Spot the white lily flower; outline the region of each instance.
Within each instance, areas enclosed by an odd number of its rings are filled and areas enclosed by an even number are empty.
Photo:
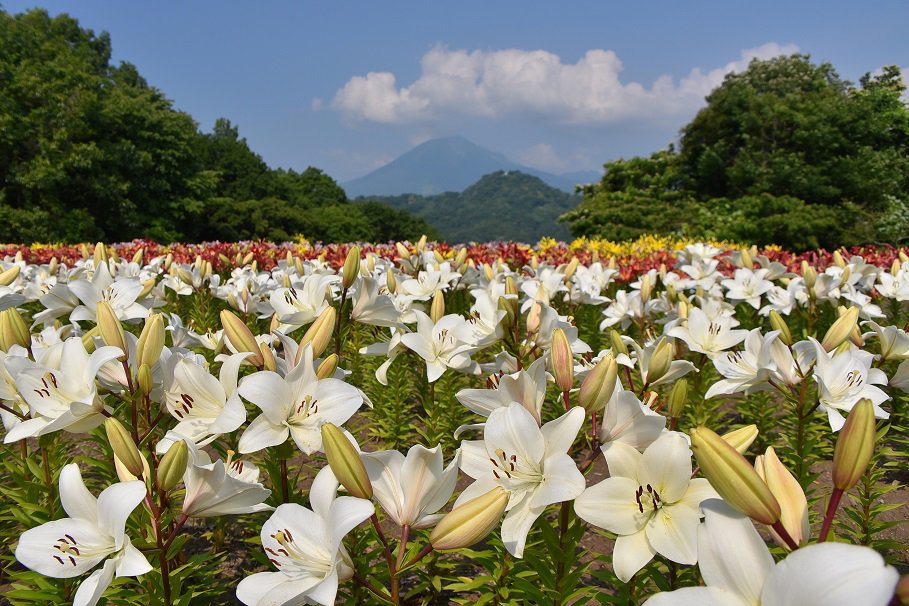
[[[604,445],[613,442],[622,442],[640,451],[644,450],[660,436],[666,426],[666,418],[643,404],[632,391],[623,390],[617,381],[617,388],[610,400],[606,405],[602,423],[599,429],[599,440]]]
[[[261,538],[263,548],[278,572],[260,572],[243,579],[237,587],[237,598],[248,606],[264,606],[314,603],[329,606],[334,604],[339,582],[354,575],[353,562],[341,543],[344,536],[374,513],[376,508],[370,501],[348,496],[336,497],[338,482],[327,466],[316,477],[309,495],[311,509],[292,503],[280,505],[262,527]]]
[[[507,406],[514,402],[522,404],[534,417],[539,425],[541,421],[541,411],[545,398],[547,384],[546,357],[540,357],[527,368],[507,375],[493,375],[492,389],[461,389],[455,396],[466,408],[487,418],[493,410]]]
[[[150,310],[136,301],[145,288],[139,280],[131,278],[114,279],[107,264],[103,262],[94,273],[91,281],[83,280],[78,280],[68,283],[69,289],[82,303],[70,313],[70,320],[74,322],[85,320],[96,322],[96,306],[99,301],[104,300],[108,302],[119,320],[124,321],[147,318]]]
[[[605,318],[598,327],[602,331],[618,323],[623,330],[627,329],[632,322],[637,322],[644,318],[644,305],[640,295],[640,291],[633,291],[630,293],[624,290],[619,290],[613,302],[602,312]]]
[[[386,513],[399,526],[408,526],[412,528],[428,528],[436,524],[444,515],[435,513],[445,505],[453,494],[457,480],[459,456],[456,456],[443,470],[443,456],[441,446],[430,449],[415,444],[408,451],[406,457],[398,451],[383,451],[361,454],[376,498]]]
[[[16,387],[30,408],[33,418],[20,423],[6,435],[4,442],[9,443],[27,437],[35,437],[60,430],[76,433],[87,432],[104,422],[103,402],[98,398],[95,379],[101,366],[123,354],[118,347],[106,346],[97,349],[89,356],[80,337],[71,337],[61,346],[60,367],[53,368],[34,366],[21,371],[16,378]]]
[[[213,463],[207,453],[197,448],[191,440],[169,431],[166,437],[171,444],[183,438],[191,454],[191,460],[184,474],[185,494],[181,512],[188,517],[199,518],[250,513],[273,509],[264,503],[272,491],[266,488],[258,481],[259,475],[258,468],[252,463],[242,460],[233,460],[231,450],[226,462],[219,459]]]
[[[879,341],[882,360],[902,360],[909,359],[909,335],[902,329],[894,325],[881,326],[870,320],[862,323],[871,327],[873,331],[862,334],[863,340],[876,335]]]
[[[747,334],[747,330],[737,329],[732,329],[734,318],[721,314],[716,314],[711,319],[701,308],[693,307],[689,311],[687,326],[675,326],[668,331],[668,335],[685,341],[691,351],[703,353],[712,358],[716,357],[719,353],[736,345],[744,340]]]
[[[810,545],[791,552],[780,564],[775,564],[769,550],[749,519],[718,499],[704,501],[701,507],[705,518],[698,531],[698,566],[707,587],[691,587],[657,594],[646,601],[644,606],[852,606],[859,603],[865,606],[886,606],[892,597],[900,575],[893,567],[886,565],[882,557],[869,547],[829,542]]]
[[[517,557],[522,557],[527,535],[535,521],[548,505],[573,499],[584,491],[585,482],[574,461],[567,453],[585,419],[584,409],[576,406],[560,417],[539,427],[532,414],[520,403],[513,403],[506,407],[493,410],[484,428],[484,440],[462,442],[461,470],[476,480],[463,491],[456,501],[455,506],[481,496],[499,485],[510,494],[501,530],[502,539],[508,551]]]
[[[43,575],[56,578],[72,578],[87,572],[105,560],[104,566],[86,578],[76,592],[73,602],[74,606],[92,606],[98,602],[114,577],[139,576],[153,569],[143,554],[133,546],[125,533],[126,521],[132,511],[145,498],[146,488],[142,481],[121,482],[106,488],[97,499],[86,489],[77,464],[69,464],[62,468],[59,479],[59,492],[62,505],[69,517],[49,522],[25,532],[20,539],[14,555],[21,564]]]
[[[165,405],[169,413],[179,421],[173,431],[201,446],[211,442],[220,435],[234,431],[246,421],[246,410],[236,390],[240,365],[251,353],[245,352],[231,355],[222,365],[218,379],[214,378],[205,367],[188,358],[178,358],[173,369],[173,380],[165,394]],[[159,453],[167,450],[170,443],[166,438],[158,442],[156,448]]]
[[[284,378],[272,371],[261,371],[244,377],[238,388],[238,394],[261,409],[263,413],[250,423],[240,438],[239,451],[245,454],[284,443],[290,435],[302,453],[310,454],[321,449],[322,444],[320,428],[323,423],[330,422],[339,426],[346,422],[364,402],[362,394],[357,388],[335,378],[317,379],[311,358],[311,348],[307,348],[303,361],[295,366]]]
[[[471,331],[469,326],[464,318],[455,314],[450,314],[440,318],[435,324],[424,312],[414,310],[417,320],[417,331],[401,335],[401,343],[425,360],[427,367],[427,377],[430,383],[440,378],[446,369],[449,368],[470,374],[477,374],[480,368],[469,356],[474,347],[469,342]]]
[[[777,339],[779,331],[772,331],[763,336],[759,327],[749,332],[746,338],[744,351],[732,351],[717,355],[712,361],[717,370],[724,378],[711,385],[704,398],[709,399],[717,395],[725,395],[742,392],[748,394],[769,388],[768,382],[775,370],[773,362],[773,344]]]
[[[769,270],[761,269],[753,270],[749,268],[740,268],[735,271],[733,279],[725,279],[721,281],[722,286],[727,289],[726,298],[734,302],[744,302],[750,305],[755,309],[759,309],[761,297],[773,287],[773,283],[765,278]]]
[[[279,330],[285,333],[289,333],[314,321],[329,304],[326,295],[326,289],[338,282],[338,276],[311,275],[304,278],[292,287],[272,290],[269,296],[269,302],[280,323]]]
[[[353,306],[350,313],[350,319],[359,323],[377,326],[396,327],[402,327],[401,313],[398,309],[394,301],[388,294],[380,293],[379,283],[373,277],[364,277],[359,282],[356,293],[353,297]]]
[[[874,406],[875,417],[883,419],[889,418],[889,414],[878,405],[891,398],[888,394],[875,385],[887,385],[886,375],[880,369],[870,368],[874,357],[871,353],[859,350],[848,350],[838,353],[832,352],[828,354],[817,340],[811,339],[815,347],[816,357],[813,377],[818,385],[818,398],[820,408],[827,412],[832,431],[839,431],[846,420],[839,411],[850,411],[860,399],[867,398],[871,400]]]
[[[668,432],[663,434],[642,453],[622,442],[613,442],[603,447],[603,451],[611,474],[609,478],[588,488],[575,500],[575,511],[585,521],[618,535],[613,554],[613,567],[619,579],[626,582],[658,553],[675,562],[693,565],[697,560],[697,530],[701,516],[699,505],[705,499],[717,496],[705,478],[692,478],[691,450],[686,436],[678,432]]]
[[[643,384],[652,387],[661,384],[671,383],[693,371],[699,372],[697,368],[690,361],[684,360],[672,360],[668,369],[663,375],[654,380],[651,380],[651,367],[652,357],[658,347],[665,337],[661,338],[643,347],[642,347],[635,341],[629,339],[624,341],[631,344],[635,352],[635,360],[642,378]]]

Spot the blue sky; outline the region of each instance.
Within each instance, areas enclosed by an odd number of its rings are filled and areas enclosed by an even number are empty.
[[[299,169],[317,165],[341,182],[364,174],[431,137],[460,135],[523,163],[554,172],[595,169],[610,159],[650,153],[667,145],[703,104],[703,97],[730,70],[744,69],[748,59],[798,51],[832,63],[844,78],[854,80],[889,63],[909,68],[909,2],[879,2],[587,2],[422,2],[116,1],[0,1],[11,14],[39,5],[53,14],[68,12],[87,28],[111,33],[115,61],[126,60],[208,131],[217,117],[227,117],[269,165]]]

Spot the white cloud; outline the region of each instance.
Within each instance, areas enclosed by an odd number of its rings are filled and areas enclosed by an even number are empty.
[[[727,73],[743,70],[753,58],[765,58],[798,52],[798,46],[769,43],[742,52],[740,59],[708,71],[696,68],[677,82],[669,75],[660,76],[649,88],[635,81],[624,82],[619,78],[624,65],[612,50],[591,49],[575,64],[564,64],[558,55],[542,50],[511,49],[492,51],[449,50],[439,45],[422,56],[422,75],[410,85],[400,87],[392,72],[371,72],[364,76],[353,76],[335,95],[329,106],[349,119],[386,123],[410,123],[431,122],[458,115],[498,118],[517,115],[544,117],[554,122],[573,124],[592,124],[628,120],[651,120],[687,114],[702,105],[704,96],[721,83]]]

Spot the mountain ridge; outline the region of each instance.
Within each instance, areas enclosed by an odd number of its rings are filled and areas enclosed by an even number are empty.
[[[429,196],[407,193],[394,196],[367,196],[354,199],[354,204],[376,201],[423,218],[440,232],[445,240],[452,243],[475,241],[507,240],[533,242],[545,236],[567,241],[570,237],[567,227],[557,222],[558,216],[576,207],[582,197],[565,192],[550,186],[538,177],[514,170],[494,172],[486,175],[460,192],[445,192]]]
[[[350,198],[365,196],[392,196],[406,194],[429,196],[449,192],[462,192],[484,176],[497,171],[516,171],[539,178],[548,185],[572,194],[577,183],[599,181],[600,175],[595,171],[580,171],[559,175],[535,169],[512,161],[502,154],[480,146],[460,136],[451,137],[432,139],[418,145],[387,164],[363,176],[341,184]]]

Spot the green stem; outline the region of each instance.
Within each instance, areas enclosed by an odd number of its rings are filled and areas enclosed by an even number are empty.
[[[56,506],[56,496],[49,464],[49,460],[46,447],[41,447],[42,463],[45,478],[45,484],[47,489],[50,519],[53,519],[55,514]]]
[[[562,596],[564,588],[562,586],[566,571],[565,558],[565,542],[569,527],[570,515],[570,501],[562,501],[559,517],[559,560],[556,568],[555,587],[557,594],[555,598],[554,606],[562,606]]]
[[[843,495],[844,491],[838,488],[834,488],[829,502],[826,511],[819,537],[817,542],[826,542],[831,526]]]
[[[344,307],[346,301],[347,289],[343,288],[336,318],[335,333],[336,337],[335,346],[335,353],[340,359],[342,347],[342,337],[341,332]]]
[[[281,485],[282,495],[282,503],[289,503],[289,492],[288,467],[286,458],[281,458],[280,461]]]

